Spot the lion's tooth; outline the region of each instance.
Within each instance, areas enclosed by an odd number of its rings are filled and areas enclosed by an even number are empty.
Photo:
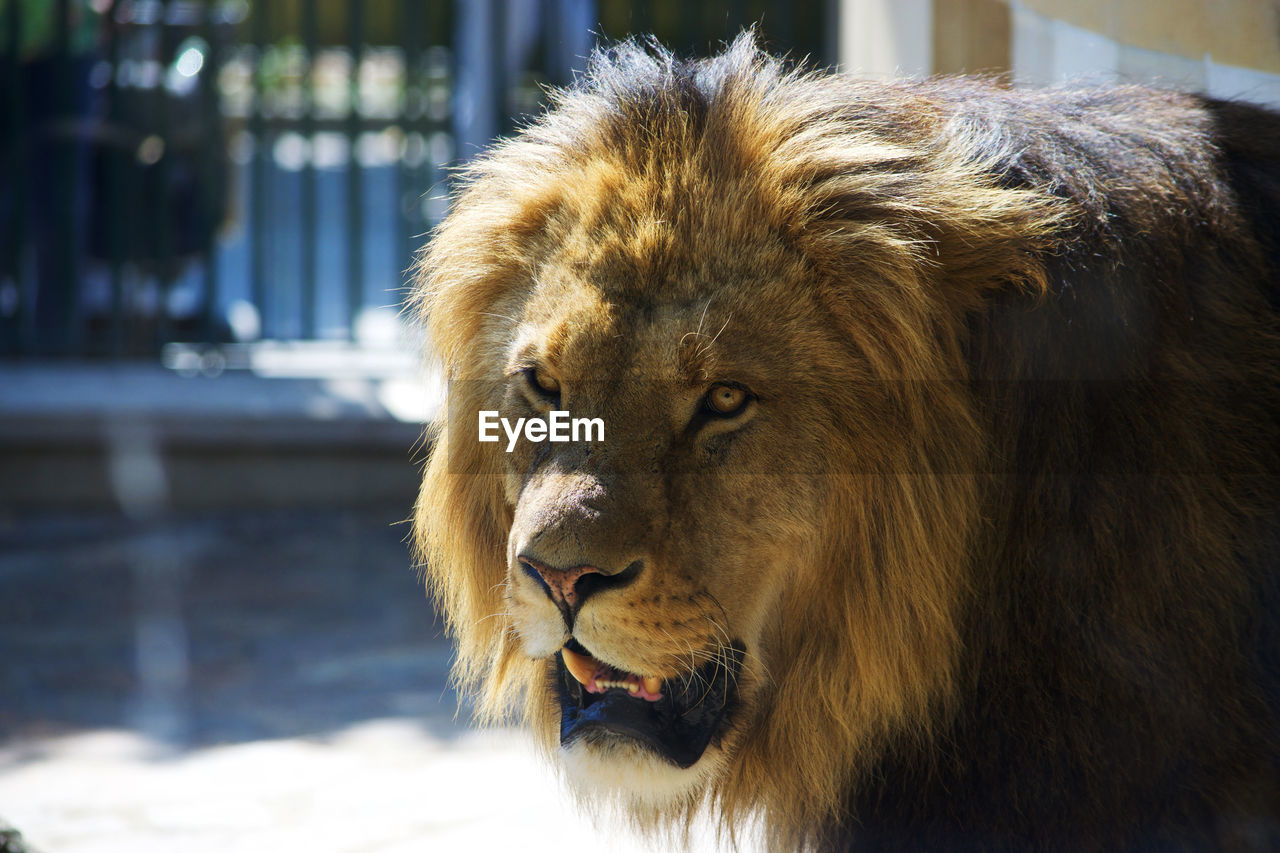
[[[595,673],[597,661],[589,656],[579,654],[567,648],[561,648],[561,654],[566,668],[574,678],[581,684],[589,686]]]
[[[662,683],[660,678],[652,676],[645,676],[643,679],[643,685],[646,692],[650,694],[656,694],[660,692],[661,684]]]

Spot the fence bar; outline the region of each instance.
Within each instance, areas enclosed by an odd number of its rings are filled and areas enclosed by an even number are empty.
[[[790,0],[771,0],[764,22],[775,43],[791,53],[791,58],[797,61],[806,58],[795,49],[794,8]]]
[[[159,26],[159,54],[160,76],[153,91],[161,155],[156,164],[156,185],[153,208],[159,215],[155,217],[158,292],[159,296],[155,333],[155,345],[162,344],[172,339],[172,323],[168,308],[174,262],[173,237],[169,201],[175,140],[172,131],[171,107],[165,84],[168,70],[173,60],[174,49],[173,38],[174,28],[170,20],[171,0],[161,0],[159,21],[152,26]]]
[[[253,150],[250,200],[252,229],[250,233],[250,277],[251,299],[259,314],[259,328],[263,337],[267,337],[270,318],[265,291],[266,273],[267,193],[269,148],[264,119],[265,114],[264,93],[265,87],[264,70],[268,36],[268,2],[257,2],[252,5],[251,37],[255,46],[255,63],[253,73],[253,97],[250,115],[250,134],[253,141]]]
[[[204,341],[216,341],[216,325],[219,313],[218,306],[220,292],[217,235],[220,223],[216,220],[224,215],[224,201],[223,188],[220,183],[220,165],[226,161],[227,154],[221,119],[220,98],[217,90],[220,65],[216,28],[219,0],[205,0],[202,7],[200,32],[207,47],[200,82],[200,95],[203,113],[210,126],[200,141],[200,199],[213,220],[199,223],[203,229],[201,250],[204,266],[203,289],[204,301],[201,322]]]
[[[358,148],[361,129],[360,92],[363,34],[362,1],[348,0],[348,47],[351,58],[351,76],[349,82],[349,96],[347,130],[349,153],[346,181],[347,197],[346,201],[348,242],[348,274],[349,334],[354,340],[357,320],[364,301],[363,180]]]
[[[102,205],[95,205],[96,209],[108,211],[105,222],[110,293],[110,315],[106,346],[108,352],[119,358],[125,351],[125,319],[126,303],[124,295],[123,265],[124,259],[124,224],[134,219],[122,209],[124,141],[114,142],[109,138],[107,142],[106,171]],[[119,99],[120,34],[116,5],[114,1],[107,12],[104,29],[107,43],[107,54],[110,72],[105,91],[106,106],[105,115],[108,129],[114,130],[120,112]]]
[[[653,33],[655,28],[655,19],[653,5],[653,0],[640,0],[633,5],[633,16],[631,20],[631,33],[648,35]],[[690,2],[689,6],[698,6],[698,4]]]
[[[423,112],[419,119],[418,127],[423,139],[423,159],[419,169],[420,180],[415,189],[415,213],[419,229],[415,237],[419,237],[436,224],[431,218],[433,208],[425,207],[423,197],[429,194],[436,195],[447,190],[443,164],[437,162],[434,156],[432,141],[437,133],[447,134],[456,152],[461,146],[452,106],[452,99],[445,101],[449,106],[440,117],[431,113],[432,99],[440,82],[437,76],[442,69],[429,52],[425,58],[427,63],[422,70]],[[456,35],[459,20],[456,14],[456,4],[444,4],[433,7],[446,13],[428,18],[426,36],[428,45],[449,45],[449,60],[444,73],[453,75],[448,79],[451,91],[456,88],[459,44]]]
[[[693,3],[684,3],[680,5],[678,25],[680,29],[678,40],[683,45],[682,49],[692,54],[705,49],[704,45],[699,43],[699,34],[702,30],[700,16],[703,11],[702,7]]]
[[[542,59],[543,63],[543,73],[551,85],[563,85],[569,81],[560,79],[561,73],[561,59],[565,51],[564,46],[564,24],[554,7],[549,4],[544,9],[543,14],[542,39],[544,47]]]
[[[11,315],[4,323],[5,334],[0,338],[4,350],[22,352],[29,351],[31,290],[25,278],[25,235],[28,182],[26,163],[30,146],[27,135],[25,81],[21,55],[22,3],[8,2],[5,6],[7,29],[6,41],[8,120],[10,138],[7,146],[7,182],[10,193],[10,227],[6,243],[6,272],[11,272],[14,302]]]
[[[398,258],[396,268],[403,270],[409,264],[415,250],[414,241],[420,206],[415,201],[425,188],[421,187],[422,163],[426,156],[426,135],[422,127],[426,118],[427,98],[422,65],[422,37],[424,25],[421,3],[416,0],[402,0],[401,6],[404,89],[400,120],[405,146],[398,164],[396,192],[399,211],[398,221],[400,238],[396,243]],[[420,138],[422,150],[413,153],[423,159],[412,167],[407,160],[409,141],[416,135]],[[402,277],[399,299],[403,301],[403,288],[406,283]]]
[[[729,0],[726,11],[725,22],[726,31],[724,37],[725,41],[730,41],[740,32],[746,21],[746,14],[743,0]]]
[[[513,72],[510,66],[507,48],[508,38],[507,4],[498,0],[489,0],[488,11],[491,24],[490,31],[490,59],[492,63],[490,107],[493,117],[494,137],[483,141],[486,146],[491,145],[496,138],[508,134],[514,127],[515,121],[511,113],[511,102],[510,94]]]
[[[79,248],[76,216],[80,208],[76,201],[78,164],[77,159],[80,129],[77,123],[76,104],[79,82],[73,79],[70,48],[70,0],[57,0],[55,7],[55,52],[56,58],[54,108],[44,130],[51,135],[50,145],[55,173],[54,187],[53,242],[49,245],[47,233],[40,238],[48,268],[38,264],[38,287],[45,292],[37,294],[37,313],[44,316],[45,322],[37,331],[44,339],[35,343],[48,353],[74,352],[81,346],[78,331],[78,268]],[[41,311],[39,304],[42,297],[49,298],[52,304],[47,311]]]
[[[300,190],[301,222],[300,293],[301,335],[305,338],[315,338],[316,318],[315,296],[318,285],[316,271],[316,247],[319,224],[317,203],[315,104],[315,63],[318,52],[317,9],[316,0],[302,0],[302,38],[305,51],[305,64],[302,74],[301,130],[307,144],[307,155],[304,164]]]
[[[815,55],[820,57],[820,65],[833,69],[840,63],[840,51],[839,47],[840,29],[837,25],[841,15],[841,0],[826,0],[822,3],[823,13],[818,25],[821,42],[821,53],[815,51]]]

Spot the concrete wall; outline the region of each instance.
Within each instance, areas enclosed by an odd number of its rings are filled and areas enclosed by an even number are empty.
[[[847,71],[869,77],[914,76],[927,75],[933,72],[932,42],[933,38],[933,0],[842,0],[840,9],[839,42],[840,65]]]
[[[1218,64],[1280,74],[1280,3],[1273,0],[1071,0],[1065,3],[1046,0],[1019,0],[1009,5],[1106,37],[1112,41],[1144,50],[1197,61],[1208,59]]]
[[[354,508],[373,506],[401,507],[405,518],[412,507],[425,448],[421,424],[399,418],[377,400],[377,389],[392,381],[356,377],[328,380],[258,376],[247,371],[230,371],[216,377],[184,377],[156,365],[0,364],[0,520],[33,510],[117,510],[143,520],[174,511],[319,506]],[[421,382],[415,392],[425,398],[439,390]],[[437,402],[424,400],[424,412]]]
[[[933,72],[941,74],[1007,72],[1011,65],[1011,16],[1008,4],[999,0],[933,0]]]
[[[1009,72],[1017,84],[1048,85],[1074,80],[1153,83],[1280,106],[1280,0],[949,0],[840,0],[840,66],[851,73],[876,77],[938,73]]]
[[[1033,0],[1009,3],[1012,15],[1012,71],[1016,83],[1045,85],[1079,79],[1103,82],[1150,82],[1227,98],[1240,98],[1280,108],[1280,4],[1268,0],[1149,3],[1127,0],[1112,3],[1078,2],[1057,9],[1051,4]]]

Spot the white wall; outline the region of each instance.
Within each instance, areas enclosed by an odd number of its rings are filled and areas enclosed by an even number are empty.
[[[1011,19],[1011,63],[1014,82],[1023,85],[1050,85],[1073,81],[1153,83],[1228,98],[1239,98],[1280,108],[1280,74],[1227,65],[1212,59],[1208,53],[1198,59],[1133,46],[1032,9],[1025,1],[1009,0]],[[927,75],[933,71],[934,0],[840,0],[839,43],[840,65],[845,71],[862,76],[879,77]]]
[[[843,70],[860,76],[879,77],[927,75],[932,72],[933,38],[933,0],[842,0],[840,7],[839,40],[840,65]]]
[[[1012,13],[1012,69],[1016,84],[1047,85],[1075,81],[1153,83],[1228,98],[1239,98],[1280,108],[1280,75],[1222,64],[1212,60],[1208,54],[1198,60],[1131,46],[1039,13],[1014,0],[1010,5]]]

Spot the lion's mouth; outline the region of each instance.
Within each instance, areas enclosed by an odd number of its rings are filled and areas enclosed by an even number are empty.
[[[665,680],[622,671],[594,658],[581,644],[571,638],[557,658],[557,692],[561,707],[561,743],[565,746],[585,736],[612,735],[636,740],[681,768],[691,767],[720,733],[726,714],[730,711],[744,651],[739,644],[726,647],[714,659],[683,676]]]

